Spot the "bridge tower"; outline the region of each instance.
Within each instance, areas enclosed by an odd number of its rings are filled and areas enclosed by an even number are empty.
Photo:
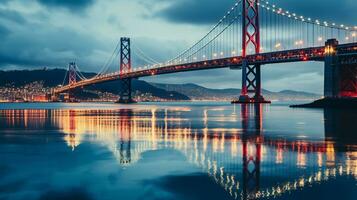
[[[242,70],[242,87],[241,94],[238,101],[234,101],[231,103],[270,103],[264,99],[261,93],[261,64],[249,65],[244,58],[247,56],[247,52],[254,51],[252,52],[256,54],[260,53],[260,39],[259,16],[259,5],[258,7],[259,0],[243,0],[242,3],[243,8],[242,11],[242,55],[243,59]],[[254,93],[254,97],[250,97],[248,93]]]
[[[70,62],[68,68],[69,84],[70,85],[72,85],[76,83],[77,81],[76,76],[77,78],[76,73],[76,63],[74,62]]]
[[[75,62],[70,62],[68,66],[68,80],[69,86],[73,85],[77,83],[77,67]],[[68,96],[67,101],[72,102],[76,101],[75,100],[74,97],[74,93],[73,89],[70,89],[68,92]]]
[[[346,54],[344,56],[344,51],[348,49],[338,48],[337,47],[339,43],[336,39],[329,39],[325,44],[325,65],[324,72],[325,70],[324,90],[324,94],[325,98],[340,98],[357,97],[357,75],[356,56]]]
[[[120,73],[121,83],[120,98],[118,102],[119,103],[135,103],[135,102],[132,98],[132,90],[131,92],[132,86],[132,82],[131,78],[122,78],[122,76],[131,71],[131,53],[130,42],[130,38],[129,38],[124,37],[120,39]]]

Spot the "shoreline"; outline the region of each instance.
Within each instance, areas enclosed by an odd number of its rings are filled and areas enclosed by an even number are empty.
[[[357,109],[357,98],[325,98],[317,100],[316,100],[310,103],[305,104],[301,104],[291,105],[288,107],[293,108],[334,108],[353,109]]]

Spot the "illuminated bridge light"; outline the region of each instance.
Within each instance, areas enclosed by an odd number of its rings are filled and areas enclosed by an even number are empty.
[[[275,48],[280,48],[281,47],[281,43],[277,43],[275,46]]]

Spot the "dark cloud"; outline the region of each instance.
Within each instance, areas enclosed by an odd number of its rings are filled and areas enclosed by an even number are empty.
[[[0,23],[0,38],[5,38],[10,32],[4,25],[3,27]]]
[[[64,199],[71,200],[91,200],[92,198],[88,192],[82,188],[72,188],[70,189],[65,191],[61,191],[53,190],[48,191],[42,195],[39,199],[40,200],[60,200]]]
[[[168,0],[151,0],[151,4],[160,4],[164,2],[168,3],[168,6],[150,15],[153,17],[159,17],[174,23],[206,24],[214,24],[238,1],[232,0],[176,0],[172,1]],[[318,19],[336,22],[350,23],[354,25],[357,14],[355,11],[355,1],[351,0],[343,1],[335,1],[317,0],[306,2],[307,1],[285,0],[271,0],[268,2],[274,3],[278,6],[296,13],[300,15],[306,15]],[[152,5],[147,7],[149,8],[153,7]]]
[[[8,21],[15,22],[19,24],[24,24],[26,21],[24,17],[19,13],[15,11],[7,9],[1,8],[0,9],[0,19],[3,19]]]
[[[72,59],[83,59],[91,56],[94,52],[94,51],[102,46],[94,37],[88,34],[81,34],[70,29],[59,28],[55,27],[48,27],[41,25],[28,24],[23,27],[23,31],[11,32],[0,25],[0,35],[8,35],[3,37],[2,45],[0,47],[0,67],[12,65],[23,67],[39,67],[48,66],[53,67],[64,66]],[[85,64],[90,67],[91,63],[86,62]]]
[[[0,2],[0,6],[2,4],[5,4],[9,2],[11,0],[1,0]]]
[[[302,15],[316,19],[324,20],[337,23],[349,23],[349,25],[355,25],[357,16],[356,7],[356,0],[350,0],[340,1],[332,0],[327,0],[299,1],[293,0],[277,0],[273,1],[270,1],[276,3],[280,7],[284,9],[289,10],[292,12],[296,12],[296,14]]]
[[[226,12],[229,9],[233,6],[235,2],[231,0],[223,0],[219,1],[215,0],[177,0],[175,1],[170,1],[171,3],[165,8],[155,13],[152,13],[152,17],[160,17],[172,22],[179,23],[205,24],[209,24],[217,22]],[[162,0],[155,3],[169,2],[168,1]],[[155,0],[153,0],[154,4]]]
[[[62,7],[72,9],[81,9],[86,8],[92,5],[95,1],[96,0],[37,0],[44,5],[52,7]]]

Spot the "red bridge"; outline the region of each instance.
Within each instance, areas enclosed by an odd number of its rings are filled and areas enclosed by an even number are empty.
[[[324,93],[325,97],[357,97],[357,45],[356,41],[357,27],[346,26],[301,16],[273,5],[265,0],[239,0],[226,14],[205,36],[192,46],[174,58],[164,63],[157,63],[140,50],[134,51],[142,60],[147,61],[148,65],[133,68],[130,42],[130,38],[121,38],[120,47],[115,50],[113,55],[120,52],[120,67],[118,72],[110,73],[100,73],[96,76],[88,79],[84,78],[76,69],[75,63],[71,63],[68,71],[69,81],[68,85],[56,88],[53,92],[54,96],[58,94],[89,85],[111,81],[119,79],[123,82],[119,102],[126,103],[134,102],[131,95],[131,79],[156,75],[189,71],[221,68],[242,69],[242,90],[238,103],[263,103],[267,102],[261,94],[261,65],[268,64],[309,61],[319,61],[325,63],[325,79]],[[77,82],[77,77],[82,79]]]

